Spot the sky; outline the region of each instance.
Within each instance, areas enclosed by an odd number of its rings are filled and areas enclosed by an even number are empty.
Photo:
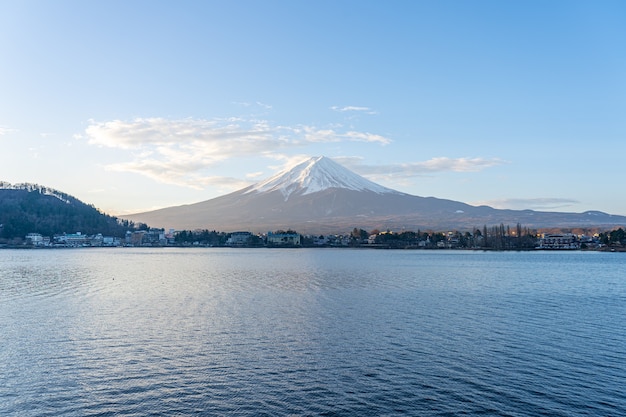
[[[122,215],[207,200],[251,185],[309,156],[327,156],[374,182],[404,192],[502,208],[576,212],[594,210],[626,215],[624,158],[626,147],[626,1],[412,1],[319,0],[251,1],[63,1],[0,0],[0,181],[36,183],[65,192],[109,214]]]

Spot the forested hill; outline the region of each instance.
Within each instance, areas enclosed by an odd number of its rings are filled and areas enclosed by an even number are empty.
[[[134,224],[126,220],[121,220],[103,213],[93,206],[84,203],[74,197],[56,190],[34,184],[11,184],[0,181],[0,238],[13,238],[22,237],[31,232],[39,233],[45,236],[51,236],[62,233],[75,233],[79,231],[84,234],[92,234],[101,233],[106,236],[123,236],[127,230],[134,230]]]

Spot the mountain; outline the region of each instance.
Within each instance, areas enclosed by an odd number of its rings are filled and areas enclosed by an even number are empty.
[[[46,236],[51,236],[55,234],[81,232],[85,234],[91,234],[100,233],[111,236],[123,236],[130,226],[128,221],[120,221],[116,218],[102,213],[94,207],[84,203],[69,195],[47,187],[33,184],[12,184],[0,181],[0,239],[23,238],[27,233],[36,232]]]
[[[397,191],[381,186],[358,175],[326,157],[313,157],[297,165],[291,169],[280,173],[244,190],[246,194],[253,193],[266,193],[276,191],[280,191],[287,201],[290,195],[305,195],[332,189],[341,189],[365,192],[373,192],[377,194],[403,194]]]
[[[290,228],[303,233],[342,233],[355,227],[367,230],[377,229],[408,230],[426,229],[443,230],[454,229],[465,230],[486,225],[514,225],[518,223],[530,227],[607,227],[626,224],[626,217],[610,215],[602,212],[568,213],[544,212],[529,210],[500,210],[485,206],[472,206],[461,202],[431,197],[419,197],[381,186],[364,178],[326,157],[313,157],[266,180],[229,194],[201,202],[130,215],[124,218],[158,227],[192,230],[203,229],[226,231],[244,230],[258,232]]]

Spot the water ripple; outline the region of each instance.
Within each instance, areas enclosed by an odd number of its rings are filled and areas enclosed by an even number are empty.
[[[329,250],[125,250],[0,251],[0,408],[2,416],[215,415],[419,415],[554,416],[626,414],[626,330],[622,324],[626,311],[626,281],[622,275],[626,261],[615,254],[566,254]],[[586,273],[602,267],[602,276]]]

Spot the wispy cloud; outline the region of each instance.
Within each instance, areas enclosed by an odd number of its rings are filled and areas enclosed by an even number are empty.
[[[251,179],[257,179],[263,176],[265,172],[261,171],[256,171],[258,172],[247,173],[245,176],[246,178]]]
[[[335,130],[330,129],[322,130],[309,127],[303,129],[305,141],[314,143],[317,142],[327,143],[351,141],[354,142],[363,142],[378,143],[384,145],[391,143],[390,139],[382,136],[366,132],[349,131],[345,132],[338,132]]]
[[[477,172],[488,168],[506,163],[507,162],[497,158],[482,158],[478,157],[470,158],[466,157],[460,158],[438,157],[423,161],[404,163],[376,165],[370,165],[362,164],[361,158],[353,157],[345,157],[336,159],[358,173],[372,179],[402,179],[426,175],[434,173],[449,172]]]
[[[112,171],[136,173],[147,177],[164,184],[172,184],[201,190],[208,186],[214,186],[226,190],[242,188],[250,184],[248,182],[237,178],[207,175],[209,173],[198,166],[191,166],[172,161],[161,161],[149,159],[137,160],[131,162],[112,164],[107,165],[106,169]]]
[[[280,126],[266,120],[237,118],[215,119],[192,119],[138,118],[130,121],[117,120],[102,122],[91,121],[83,135],[74,135],[79,140],[87,139],[90,145],[120,149],[128,152],[130,161],[107,165],[108,170],[138,173],[163,183],[175,184],[195,188],[202,188],[209,185],[232,186],[246,185],[246,183],[234,178],[211,176],[211,169],[222,161],[261,155],[267,157],[277,154],[292,153],[294,149],[321,143],[360,142],[384,145],[391,143],[389,138],[368,132],[344,131],[303,125],[293,126]]]
[[[267,157],[279,162],[278,164],[272,164],[267,167],[275,173],[278,171],[286,170],[291,168],[307,159],[312,156],[308,154],[296,154],[276,153],[264,155]]]
[[[17,129],[8,128],[8,127],[0,125],[0,136],[6,135],[10,133],[17,132]]]
[[[539,210],[552,210],[566,208],[580,203],[580,201],[574,199],[560,198],[510,198],[508,199],[501,199],[476,202],[472,204],[479,205],[486,205],[500,209],[509,209],[522,210],[526,209]]]
[[[271,110],[273,107],[272,105],[259,101],[252,102],[244,101],[234,101],[236,102],[232,102],[232,104],[248,108],[253,106],[257,106],[263,109],[267,110]]]
[[[257,100],[256,105],[257,105],[267,110],[271,110],[273,107],[272,105],[258,101]]]
[[[139,118],[127,121],[115,120],[104,122],[91,121],[83,134],[75,135],[77,140],[86,140],[90,145],[118,149],[126,152],[129,160],[106,165],[107,170],[134,173],[148,177],[158,182],[200,189],[210,186],[228,191],[246,186],[252,181],[262,176],[262,172],[243,173],[241,178],[215,176],[215,170],[219,164],[227,160],[262,156],[279,162],[272,169],[280,169],[304,158],[311,146],[327,143],[358,142],[384,146],[392,143],[391,139],[374,133],[351,130],[343,130],[339,127],[327,128],[305,125],[287,126],[277,125],[267,120],[239,117],[218,119],[192,119]],[[358,157],[336,158],[339,162],[374,181],[402,181],[415,177],[444,172],[475,172],[506,163],[502,159],[473,157],[456,158],[438,157],[423,161],[380,165],[367,165]]]
[[[331,110],[338,112],[344,113],[347,112],[358,112],[366,114],[373,115],[377,114],[379,113],[375,111],[368,107],[356,106],[333,106],[332,105]]]

